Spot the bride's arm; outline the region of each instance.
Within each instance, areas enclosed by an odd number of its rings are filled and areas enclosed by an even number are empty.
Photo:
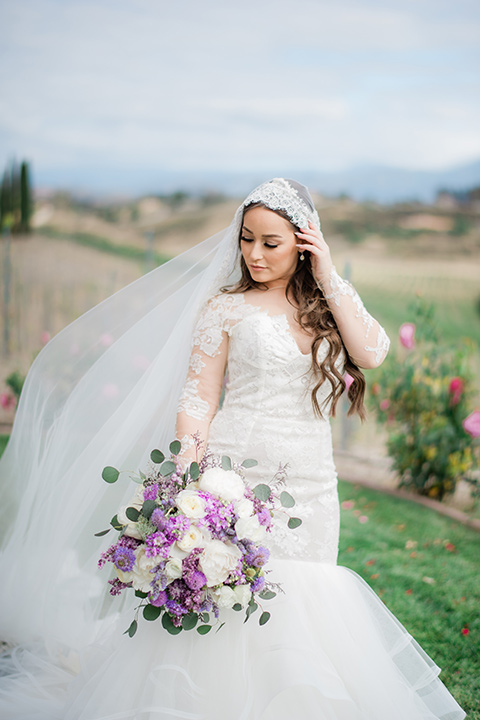
[[[205,444],[208,438],[210,424],[218,408],[226,369],[229,337],[226,330],[224,318],[217,298],[213,298],[205,307],[195,328],[192,341],[192,351],[186,381],[179,401],[176,428],[176,437],[182,442],[181,459],[184,465],[200,458],[203,453],[204,446],[198,456],[193,439],[194,434]]]
[[[324,239],[322,233],[311,223],[309,229],[304,229],[296,235],[300,240],[299,249],[310,251],[312,269],[316,282],[324,294],[350,357],[357,365],[363,368],[373,368],[379,366],[385,358],[389,350],[390,342],[385,330],[367,311],[353,286],[339,276],[332,262],[328,246]]]

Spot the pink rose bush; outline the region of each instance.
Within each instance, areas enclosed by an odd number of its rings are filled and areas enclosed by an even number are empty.
[[[201,634],[207,634],[219,619],[221,609],[246,610],[246,620],[260,606],[260,600],[268,600],[276,596],[275,587],[268,579],[268,538],[277,515],[294,506],[295,500],[286,490],[280,492],[264,483],[252,488],[246,485],[243,475],[244,469],[258,464],[253,459],[236,466],[228,457],[216,458],[207,452],[200,463],[193,463],[184,471],[178,459],[181,443],[175,440],[170,446],[171,457],[168,461],[159,449],[151,452],[152,466],[148,473],[139,475],[137,489],[128,505],[119,509],[111,524],[120,534],[118,540],[100,556],[99,565],[113,564],[115,578],[108,580],[111,595],[117,595],[130,588],[140,600],[135,618],[126,632],[132,637],[137,630],[138,612],[142,608],[144,618],[151,621],[161,618],[162,625],[171,634],[195,628]],[[112,467],[105,467],[102,476],[107,483],[117,482],[120,472]],[[301,524],[300,518],[289,517],[287,525],[293,530]],[[262,610],[259,620],[261,626],[269,620],[270,613]],[[109,529],[96,534],[103,537]]]

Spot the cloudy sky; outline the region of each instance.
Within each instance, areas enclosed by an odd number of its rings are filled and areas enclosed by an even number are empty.
[[[40,180],[107,174],[125,185],[127,178],[159,171],[288,172],[292,170],[338,170],[362,164],[379,164],[408,168],[437,169],[480,159],[480,2],[472,0],[180,0],[0,0],[0,166],[13,156],[30,159]]]

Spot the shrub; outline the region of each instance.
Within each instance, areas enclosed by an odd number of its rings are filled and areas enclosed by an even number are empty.
[[[400,329],[400,346],[396,354],[392,352],[380,371],[379,380],[371,387],[371,403],[376,411],[378,421],[385,424],[388,434],[387,449],[400,478],[399,486],[410,487],[420,494],[440,499],[454,491],[458,479],[464,479],[473,484],[478,493],[479,482],[474,473],[478,451],[478,425],[480,418],[478,411],[471,412],[470,404],[474,393],[474,379],[470,365],[474,347],[471,340],[453,349],[440,342],[435,327],[433,306],[418,299],[413,310],[415,323],[405,323]]]

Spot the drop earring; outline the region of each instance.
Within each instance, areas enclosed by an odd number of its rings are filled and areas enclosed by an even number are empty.
[[[303,251],[300,256],[300,259],[302,262],[305,258]]]

